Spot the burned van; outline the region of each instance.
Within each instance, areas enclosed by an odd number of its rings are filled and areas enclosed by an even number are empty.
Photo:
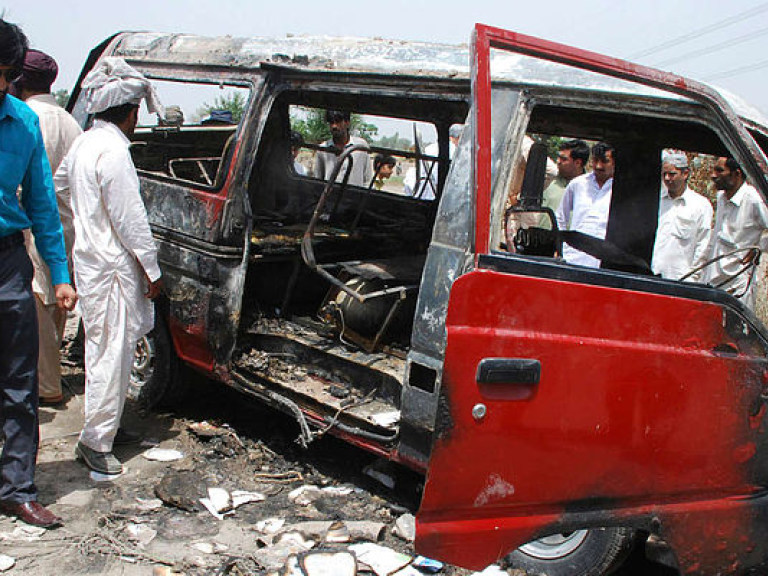
[[[160,256],[168,297],[159,302],[155,330],[138,345],[133,392],[145,404],[171,403],[184,391],[178,368],[185,364],[295,417],[303,445],[326,432],[427,475],[415,542],[422,553],[475,569],[495,562],[556,576],[609,574],[639,541],[686,574],[736,574],[764,566],[768,549],[768,452],[765,417],[768,394],[768,330],[735,296],[715,286],[656,277],[649,268],[657,228],[662,150],[673,149],[702,160],[732,155],[761,194],[767,196],[766,166],[767,124],[756,111],[707,87],[676,76],[478,24],[471,48],[376,39],[287,37],[283,39],[206,38],[180,34],[121,33],[93,51],[83,73],[104,56],[119,56],[151,78],[169,113],[162,121],[144,117],[132,138],[131,150]],[[605,239],[563,233],[542,200],[548,147],[564,138],[613,143],[616,167]],[[327,110],[341,114],[356,136],[342,149],[328,139]],[[601,260],[599,268],[568,264],[560,255],[565,241]],[[76,88],[70,106],[84,127],[90,122]]]

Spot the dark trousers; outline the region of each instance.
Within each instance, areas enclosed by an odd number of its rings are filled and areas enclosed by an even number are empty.
[[[39,439],[38,414],[38,328],[35,302],[31,286],[33,267],[22,244],[0,251],[0,333],[2,337],[0,344],[0,420],[4,437],[4,444],[0,460],[0,502],[23,502],[37,499],[37,491],[34,482],[34,476]]]

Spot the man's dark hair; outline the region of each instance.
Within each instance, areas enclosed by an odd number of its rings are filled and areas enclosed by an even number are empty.
[[[744,172],[740,165],[734,158],[730,157],[726,157],[725,163],[727,168],[732,172],[739,171],[744,178],[745,176]]]
[[[583,140],[577,139],[573,139],[562,142],[559,148],[561,151],[565,150],[569,150],[572,159],[582,160],[582,165],[586,166],[588,162],[590,154],[590,150],[587,144]]]
[[[22,72],[24,61],[28,47],[28,40],[22,31],[17,25],[9,23],[0,18],[0,65],[12,67],[11,78],[5,77],[11,80],[17,78]]]
[[[295,130],[291,130],[290,135],[290,142],[291,148],[298,148],[304,145],[304,139],[301,133]]]
[[[594,159],[599,159],[603,161],[607,161],[607,153],[610,152],[613,159],[615,160],[616,158],[615,148],[611,144],[604,142],[597,142],[592,148],[591,152]]]
[[[133,110],[139,108],[138,104],[126,103],[121,105],[115,106],[95,114],[96,119],[107,121],[117,125],[125,121]]]
[[[344,120],[349,121],[351,117],[350,112],[346,111],[332,110],[326,110],[325,115],[326,122],[330,123]]]
[[[373,165],[375,171],[378,171],[381,166],[388,165],[394,167],[396,164],[396,160],[393,156],[382,154],[377,154],[374,158]]]

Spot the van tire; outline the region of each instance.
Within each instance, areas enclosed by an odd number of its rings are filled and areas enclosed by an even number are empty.
[[[578,531],[562,535],[555,535],[528,543],[508,555],[505,559],[505,565],[510,568],[522,569],[532,576],[543,574],[550,576],[604,576],[610,574],[619,567],[631,552],[635,538],[635,531],[629,528],[618,527],[616,528],[600,528]]]
[[[162,315],[156,309],[155,314],[155,326],[149,333],[140,339],[137,345],[131,372],[131,379],[128,392],[128,398],[136,402],[141,409],[150,410],[163,407],[172,407],[183,399],[187,392],[187,387],[182,376],[182,366],[175,352],[167,325]]]

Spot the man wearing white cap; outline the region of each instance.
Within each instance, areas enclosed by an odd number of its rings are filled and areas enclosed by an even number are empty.
[[[713,210],[709,201],[689,188],[688,183],[690,172],[687,156],[683,153],[673,153],[669,152],[664,154],[662,165],[663,185],[659,205],[659,217],[652,260],[653,272],[669,279],[678,279],[702,264],[706,259],[712,224]],[[690,277],[690,281],[700,281],[703,271],[699,271]]]
[[[80,303],[85,335],[85,421],[75,452],[92,470],[106,474],[120,474],[123,467],[112,453],[113,443],[119,443],[130,435],[118,430],[130,377],[130,370],[137,340],[154,326],[154,312],[151,300],[159,294],[161,273],[157,261],[157,252],[139,190],[139,180],[129,152],[129,138],[137,125],[139,104],[145,98],[149,112],[162,112],[149,81],[119,58],[104,58],[81,84],[87,99],[87,111],[95,116],[93,127],[76,140],[55,176],[57,190],[70,189],[75,229],[73,256],[76,284],[81,295]]]

